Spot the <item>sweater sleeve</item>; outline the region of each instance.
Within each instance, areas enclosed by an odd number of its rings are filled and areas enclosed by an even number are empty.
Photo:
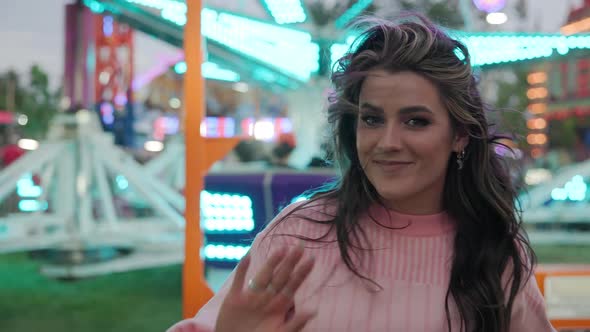
[[[252,244],[250,250],[251,261],[246,276],[246,280],[253,278],[255,274],[262,266],[271,252],[283,245],[297,244],[292,237],[280,236],[268,236],[272,233],[287,234],[292,233],[282,225],[275,227],[270,226],[276,221],[280,219],[300,204],[292,204],[286,208],[261,232],[257,235]],[[222,303],[234,279],[235,269],[228,277],[218,292],[214,295],[212,299],[201,308],[194,318],[186,319],[176,324],[167,330],[167,332],[213,332],[219,311]]]
[[[546,312],[545,303],[536,281],[536,278],[532,275],[516,297],[513,307],[510,328],[510,332],[524,331],[547,332],[555,332],[556,330],[552,326]]]

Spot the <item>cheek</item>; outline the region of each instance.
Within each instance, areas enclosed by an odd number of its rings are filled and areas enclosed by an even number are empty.
[[[372,153],[377,141],[375,138],[373,133],[366,132],[361,130],[362,131],[357,131],[356,146],[358,157],[362,164],[368,159]]]
[[[363,134],[362,131],[358,130],[356,132],[356,146],[357,152],[360,158],[367,153],[367,144],[366,135]]]
[[[414,152],[420,155],[421,158],[427,167],[431,168],[436,167],[440,167],[441,163],[446,165],[446,163],[451,154],[452,148],[450,141],[451,140],[444,137],[439,138],[441,139],[435,140],[431,138],[427,140],[423,140],[414,144]]]

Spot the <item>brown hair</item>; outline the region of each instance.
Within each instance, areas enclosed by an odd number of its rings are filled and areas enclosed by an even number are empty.
[[[330,225],[329,232],[335,231],[342,259],[349,269],[360,278],[370,280],[361,273],[351,257],[364,249],[357,245],[365,236],[358,222],[360,216],[368,211],[371,204],[382,204],[379,195],[364,173],[358,158],[356,147],[356,129],[360,89],[369,70],[381,69],[389,72],[410,71],[421,75],[437,86],[443,103],[448,111],[453,129],[470,136],[464,168],[459,172],[455,162],[456,155],[450,155],[446,176],[443,201],[445,210],[457,222],[457,231],[454,243],[454,254],[445,307],[449,332],[451,328],[449,301],[453,297],[461,316],[461,330],[473,331],[498,332],[509,330],[512,307],[516,296],[523,284],[530,278],[535,261],[535,256],[522,229],[520,215],[515,205],[517,194],[506,169],[499,156],[493,152],[498,138],[490,133],[484,107],[470,63],[470,56],[466,47],[422,16],[414,14],[411,19],[399,23],[369,18],[360,22],[366,27],[348,52],[336,63],[332,78],[335,92],[328,110],[328,122],[330,126],[333,161],[340,171],[340,178],[329,186],[315,192],[309,201],[297,207],[279,221],[300,210],[328,201],[337,206],[336,213],[327,220],[307,220]],[[309,241],[321,241],[327,238],[327,233],[318,239],[305,238]],[[509,280],[502,279],[508,274]]]

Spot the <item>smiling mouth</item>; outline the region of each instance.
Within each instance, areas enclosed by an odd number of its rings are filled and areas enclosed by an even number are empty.
[[[380,160],[374,160],[373,163],[380,169],[385,172],[392,173],[400,171],[413,163],[409,162],[398,161]]]
[[[407,165],[411,164],[411,162],[399,161],[381,160],[374,160],[373,162],[380,165],[390,166],[391,165]]]

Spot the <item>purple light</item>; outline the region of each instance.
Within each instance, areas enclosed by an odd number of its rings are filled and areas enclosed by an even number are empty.
[[[126,95],[122,93],[119,93],[115,98],[115,104],[118,106],[122,106],[126,105],[128,100]]]
[[[506,0],[473,0],[474,5],[480,10],[488,13],[497,12],[501,10],[505,7],[506,3]]]
[[[284,133],[292,133],[293,131],[293,127],[291,122],[289,118],[279,118],[278,120],[280,124],[281,132]]]
[[[180,126],[180,122],[178,118],[179,117],[164,117],[165,121],[164,120],[165,133],[168,135],[173,135],[177,133],[178,133]]]
[[[101,104],[100,109],[101,115],[103,122],[107,125],[112,125],[114,121],[114,114],[113,116],[114,109],[112,105],[109,103],[105,102]]]
[[[219,122],[217,117],[206,117],[205,121],[206,123],[206,127],[207,137],[219,137],[218,132],[218,122]]]
[[[113,18],[110,16],[105,16],[103,19],[103,34],[107,37],[108,37],[112,36],[113,32]]]
[[[235,120],[232,118],[228,118],[225,118],[224,124],[225,122],[224,131],[224,136],[227,137],[233,137],[235,134]]]

